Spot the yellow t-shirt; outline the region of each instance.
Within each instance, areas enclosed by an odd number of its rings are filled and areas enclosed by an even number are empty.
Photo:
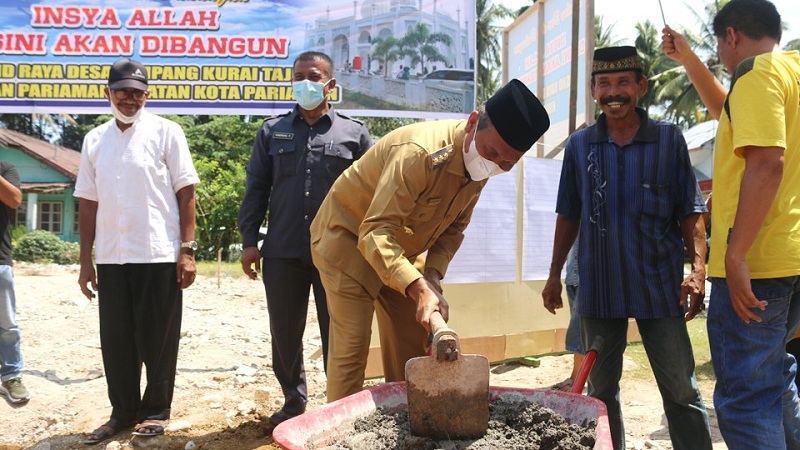
[[[715,277],[725,277],[724,257],[727,249],[729,231],[732,227],[738,207],[739,194],[745,163],[740,149],[747,146],[784,148],[784,172],[777,195],[754,243],[747,254],[747,262],[753,279],[800,275],[800,55],[797,51],[787,52],[776,51],[745,60],[737,67],[719,124],[715,146],[711,247],[709,275]]]

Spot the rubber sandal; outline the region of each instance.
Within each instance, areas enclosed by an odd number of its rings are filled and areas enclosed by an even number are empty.
[[[548,389],[556,391],[569,392],[571,389],[573,385],[573,380],[570,378],[564,380],[549,387]]]
[[[165,430],[166,425],[166,421],[164,420],[146,419],[141,424],[137,425],[131,435],[150,437],[163,435]]]
[[[87,435],[87,438],[83,440],[83,444],[88,445],[93,445],[104,441],[110,438],[129,426],[122,426],[118,420],[114,418],[110,418],[107,422],[96,429],[91,433]]]

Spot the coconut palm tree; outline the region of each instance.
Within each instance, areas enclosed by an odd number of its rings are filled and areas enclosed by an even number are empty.
[[[381,62],[383,67],[383,76],[388,76],[390,72],[389,71],[395,61],[401,57],[399,46],[399,40],[391,36],[390,36],[385,38],[376,38],[372,43],[373,47],[372,58]]]
[[[790,41],[784,46],[784,50],[790,51],[793,50],[800,50],[800,39],[795,39]]]
[[[621,40],[615,36],[613,31],[615,24],[605,27],[603,23],[603,16],[595,16],[594,26],[595,40],[595,48],[602,48],[620,45]]]
[[[513,17],[513,13],[505,6],[495,4],[490,0],[476,0],[476,14],[477,20],[476,27],[477,47],[475,67],[477,68],[477,100],[478,104],[485,102],[498,88],[500,83],[498,78],[499,74],[497,70],[501,65],[501,44],[498,38],[502,35],[502,27],[496,24]]]
[[[656,104],[657,91],[659,90],[662,83],[668,80],[668,77],[654,76],[665,72],[680,65],[666,56],[661,50],[661,33],[649,19],[644,22],[640,22],[636,24],[637,36],[635,40],[635,46],[644,66],[643,75],[648,78],[648,91],[639,101],[639,106],[650,112],[650,107]]]
[[[666,117],[674,121],[680,126],[687,128],[697,123],[712,119],[696,90],[686,74],[683,66],[677,65],[672,68],[667,68],[651,76],[658,81],[658,87],[655,98],[656,102],[666,106]],[[681,30],[696,54],[705,61],[712,73],[725,84],[729,76],[724,66],[720,63],[717,51],[717,42],[712,27],[713,19],[721,8],[726,4],[729,0],[712,0],[704,7],[705,17],[694,10],[691,10],[700,26],[698,32],[691,30]]]
[[[420,64],[420,71],[425,71],[425,62],[433,62],[438,61],[447,64],[448,62],[446,56],[442,54],[437,46],[439,43],[449,46],[452,44],[452,37],[445,33],[431,33],[427,25],[418,22],[399,42],[400,52],[403,55],[408,57],[412,66]]]

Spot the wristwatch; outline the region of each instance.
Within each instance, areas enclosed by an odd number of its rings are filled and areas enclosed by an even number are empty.
[[[187,248],[192,250],[195,251],[198,249],[198,245],[196,241],[192,240],[187,242],[182,242],[180,246],[182,248]]]

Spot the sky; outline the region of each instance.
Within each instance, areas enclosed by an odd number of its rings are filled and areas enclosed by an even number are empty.
[[[623,40],[622,44],[633,45],[636,35],[635,24],[648,19],[656,25],[658,30],[664,27],[658,0],[595,0],[595,15],[603,17],[603,23],[606,28],[614,23],[613,35]],[[703,6],[707,2],[694,0],[690,2],[682,0],[661,0],[666,21],[672,28],[679,31],[686,28],[695,30],[699,29],[700,24],[692,10],[696,11],[703,19],[706,15]],[[800,0],[771,0],[781,15],[783,21],[789,25],[789,29],[785,31],[780,44],[785,44],[791,40],[800,38]],[[532,3],[531,0],[493,0],[513,10]]]

